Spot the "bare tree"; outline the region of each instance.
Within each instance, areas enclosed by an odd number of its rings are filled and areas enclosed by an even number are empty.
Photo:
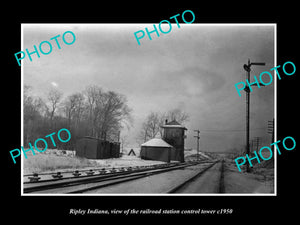
[[[24,144],[27,146],[29,142],[33,135],[34,121],[36,118],[38,114],[34,106],[33,102],[33,98],[34,97],[30,96],[30,91],[31,87],[28,85],[24,85],[23,104],[23,109],[24,117],[23,115],[24,131]]]
[[[128,106],[126,97],[113,91],[105,92],[98,86],[88,86],[84,92],[86,96],[88,108],[88,122],[90,125],[90,135],[93,136],[104,139],[116,139],[121,128],[126,124],[131,123],[132,119],[130,114],[131,110]]]
[[[66,100],[65,99],[63,109],[68,120],[68,128],[72,127],[71,126],[71,120],[73,112],[75,108],[75,100],[73,96],[73,95],[69,96],[68,96]]]
[[[76,104],[75,107],[73,118],[75,122],[76,125],[78,126],[80,123],[81,122],[84,111],[85,104],[84,101],[85,99],[83,94],[82,93],[78,93],[74,96]]]
[[[160,130],[160,121],[161,116],[159,113],[155,112],[151,112],[147,117],[145,121],[142,125],[142,129],[140,135],[140,139],[144,141],[145,142],[150,139],[154,138]]]
[[[82,114],[83,110],[83,104],[84,98],[83,94],[79,93],[75,93],[67,97],[68,98],[64,101],[64,105],[63,108],[66,116],[68,120],[68,125],[69,129],[71,126],[71,122],[75,123],[74,124],[74,125],[78,125],[81,119]]]
[[[185,123],[189,119],[189,115],[185,112],[179,108],[175,108],[164,113],[152,112],[146,117],[145,121],[142,125],[141,131],[139,134],[138,139],[137,137],[138,142],[142,141],[146,142],[148,140],[154,138],[159,132],[162,138],[163,135],[163,131],[162,126],[165,122],[167,119],[170,123],[170,121],[175,120],[181,124]]]
[[[46,135],[49,134],[49,130],[56,130],[60,128],[69,128],[73,137],[71,141],[63,145],[57,146],[57,148],[64,149],[70,149],[74,148],[77,137],[85,136],[87,135],[113,141],[118,140],[120,130],[127,126],[128,130],[132,123],[131,110],[128,105],[127,100],[125,96],[112,91],[103,91],[99,86],[89,86],[82,92],[73,93],[62,100],[62,93],[57,90],[53,89],[48,92],[46,98],[46,103],[41,98],[32,96],[30,93],[31,87],[25,84],[24,91],[24,108],[24,136],[25,144],[34,140],[42,135]]]
[[[88,132],[90,136],[96,136],[96,132],[97,124],[96,125],[97,119],[97,113],[100,113],[96,106],[97,105],[97,101],[99,101],[100,97],[101,96],[103,92],[101,88],[97,86],[93,85],[95,86],[89,86],[85,88],[84,95],[86,96],[87,104],[87,122],[89,130]]]
[[[27,146],[30,141],[35,139],[41,134],[37,131],[42,125],[43,117],[45,113],[46,106],[44,102],[40,97],[35,97],[30,94],[32,87],[28,85],[24,85],[23,104],[23,113],[24,135],[24,145]]]
[[[105,139],[109,138],[110,140],[113,136],[117,136],[116,135],[126,122],[130,121],[130,116],[131,110],[127,105],[127,101],[126,97],[120,94],[110,91],[108,92],[103,94],[102,98],[100,98],[100,103],[101,104],[97,105],[102,113],[99,115],[99,119],[101,130],[98,134],[101,138]]]
[[[166,114],[165,116],[168,121],[176,120],[178,123],[183,124],[189,120],[189,115],[181,109],[179,108],[174,108],[176,109],[169,110]]]
[[[124,147],[128,147],[127,146],[129,142],[128,141],[128,136],[127,135],[123,135],[120,137],[121,147],[121,153],[124,154]]]
[[[51,89],[48,93],[47,97],[48,103],[48,111],[51,123],[52,122],[53,122],[54,115],[56,110],[57,110],[58,105],[61,99],[63,94],[59,91],[55,89]]]

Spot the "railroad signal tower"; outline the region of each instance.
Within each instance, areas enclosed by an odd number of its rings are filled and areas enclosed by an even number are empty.
[[[166,125],[161,126],[163,129],[163,140],[174,147],[174,151],[171,152],[171,160],[175,160],[177,161],[184,162],[184,147],[185,145],[184,140],[186,137],[185,132],[187,128],[178,123],[176,120],[169,122],[166,119],[165,124]]]
[[[250,155],[250,89],[251,88],[247,87],[244,89],[246,93],[246,154]],[[251,67],[252,65],[263,66],[265,65],[265,63],[257,62],[250,63],[250,59],[248,59],[248,64],[244,64],[243,67],[244,69],[247,73],[247,79],[250,83],[250,75]],[[248,163],[246,166],[246,171],[249,172],[250,172],[250,168]],[[258,84],[260,85],[263,86],[266,86],[262,84]],[[255,86],[257,86],[257,84],[252,84]]]

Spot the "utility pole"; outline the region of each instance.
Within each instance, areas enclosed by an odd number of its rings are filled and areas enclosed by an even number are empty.
[[[145,131],[144,142],[148,141],[147,140],[147,130]]]
[[[256,145],[256,153],[258,150],[259,145],[260,147],[260,137],[256,137],[254,138],[254,142]],[[253,145],[253,147],[254,147],[254,146]]]
[[[272,121],[268,121],[268,134],[271,134],[272,136],[272,140],[271,141],[272,143],[275,142],[274,137],[274,117]],[[274,153],[274,145],[272,145],[272,149]]]
[[[199,161],[199,146],[200,132],[199,130],[194,130],[194,132],[197,132],[197,136],[193,136],[196,138],[197,138],[197,161]]]
[[[118,141],[120,144],[120,135],[121,131],[119,129],[118,134]]]
[[[247,87],[244,89],[246,93],[246,154],[250,155],[250,89],[251,88]],[[250,83],[250,74],[251,68],[250,70],[251,65],[258,65],[263,66],[266,64],[264,63],[250,63],[250,59],[248,59],[248,64],[244,64],[244,69],[247,73],[247,79]],[[248,162],[246,165],[246,172],[250,172],[250,168]],[[252,85],[256,86],[258,85],[254,84]],[[262,84],[258,84],[263,86],[265,86]]]

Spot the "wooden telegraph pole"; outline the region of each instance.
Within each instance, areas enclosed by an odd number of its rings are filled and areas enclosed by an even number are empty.
[[[272,138],[271,143],[275,142],[274,137],[274,117],[272,121],[268,121],[268,134],[271,134],[272,136]],[[274,153],[274,145],[272,145],[272,149]]]
[[[197,138],[197,161],[199,161],[199,146],[200,132],[199,130],[194,130],[194,132],[197,132],[197,136],[193,136],[196,138]]]

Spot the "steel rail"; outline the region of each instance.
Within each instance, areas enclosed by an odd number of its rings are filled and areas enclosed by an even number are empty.
[[[140,168],[144,168],[157,166],[161,166],[174,164],[174,165],[179,163],[173,162],[171,163],[166,163],[156,164],[141,166],[137,166],[119,167],[92,167],[85,169],[70,169],[66,171],[60,171],[61,174],[70,174],[76,171],[81,172],[87,172],[91,170],[91,169],[94,171],[102,171],[100,170],[108,171],[113,169],[117,170],[124,169],[128,170],[129,168],[133,169]],[[42,176],[46,175],[53,175],[57,174],[58,171],[54,171],[56,172],[42,172],[37,174]],[[32,174],[24,174],[23,177],[34,176],[35,173],[30,173]]]
[[[135,177],[129,177],[129,179],[123,180],[125,178],[120,178],[120,180],[114,180],[111,182],[98,185],[98,184],[85,188],[79,189],[74,191],[66,192],[70,194],[77,193],[82,193],[93,190],[109,186],[116,184],[122,183],[124,182],[142,178],[156,174],[165,172],[173,170],[179,169],[198,164],[199,163],[194,163],[190,165],[189,164],[185,165],[182,165],[175,168],[166,168],[160,169],[156,171],[151,171],[145,174],[139,175]],[[208,169],[210,168],[218,162],[214,162],[208,166],[203,170],[200,172],[203,172]],[[199,175],[199,174],[200,173],[196,174]]]
[[[217,161],[215,162],[214,162],[193,176],[189,178],[180,184],[172,188],[168,191],[166,192],[169,193],[175,193],[179,192],[180,189],[192,181],[200,176],[206,171],[210,169],[212,167],[217,163],[221,161]]]
[[[56,188],[61,188],[91,183],[97,183],[111,180],[115,180],[116,183],[118,179],[125,179],[128,181],[133,179],[137,179],[141,176],[148,176],[153,174],[165,172],[186,167],[195,165],[200,162],[188,162],[190,163],[173,164],[169,166],[164,166],[160,168],[151,168],[139,170],[128,171],[116,173],[108,174],[101,175],[101,174],[74,178],[67,180],[61,180],[57,179],[54,181],[49,182],[45,184],[45,181],[41,186],[40,182],[32,183],[28,183],[26,188],[24,186],[23,193],[29,193],[48,190]],[[86,190],[78,190],[78,192],[83,192]],[[113,183],[111,181],[111,186]]]
[[[170,167],[178,165],[178,163],[170,163],[168,164],[160,164],[148,166],[147,166],[125,167],[126,171],[120,171],[120,170],[120,168],[114,168],[115,170],[119,170],[115,172],[111,172],[111,169],[107,169],[105,170],[94,168],[93,172],[95,172],[95,174],[89,175],[83,175],[76,177],[75,176],[71,177],[54,178],[48,179],[40,180],[36,182],[26,181],[22,183],[26,185],[28,184],[33,185],[34,185],[38,183],[56,182],[57,181],[67,180],[85,178],[94,176],[95,177],[97,176],[108,177],[116,175],[128,174],[128,173],[140,171],[151,170],[167,166]],[[41,175],[54,175],[58,172],[54,172],[52,173],[38,174]],[[83,170],[77,170],[79,173],[84,172],[90,171],[92,169],[86,170],[87,169]],[[76,171],[71,171],[69,172],[60,172],[63,173],[67,173],[71,174],[75,172]]]

